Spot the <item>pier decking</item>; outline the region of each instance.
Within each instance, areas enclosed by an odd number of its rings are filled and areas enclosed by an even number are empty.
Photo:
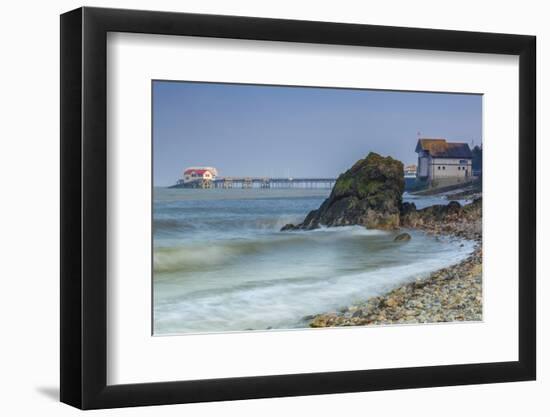
[[[170,188],[196,188],[211,189],[215,188],[228,189],[234,188],[249,189],[255,188],[260,189],[279,189],[300,188],[313,189],[311,188],[326,189],[331,189],[336,182],[336,178],[281,178],[259,177],[219,177],[213,180],[199,180],[185,183],[181,180]]]

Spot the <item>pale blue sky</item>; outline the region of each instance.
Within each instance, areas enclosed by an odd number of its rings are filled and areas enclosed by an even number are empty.
[[[179,177],[186,166],[205,165],[217,167],[220,176],[277,176],[308,177],[335,177],[371,151],[396,158],[407,164],[416,162],[415,146],[418,132],[424,137],[442,137],[452,141],[480,144],[482,132],[482,96],[478,95],[293,87],[159,81],[153,81],[153,169],[155,186],[172,185]]]

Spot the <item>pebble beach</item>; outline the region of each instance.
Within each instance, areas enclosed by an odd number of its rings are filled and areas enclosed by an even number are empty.
[[[403,228],[419,229],[436,236],[453,236],[468,239],[475,242],[474,252],[464,260],[454,265],[435,271],[427,277],[420,277],[414,282],[400,286],[381,296],[369,298],[363,302],[346,307],[339,310],[314,316],[309,323],[310,327],[354,326],[472,321],[482,321],[482,272],[481,219],[482,205],[480,198],[463,207],[453,202],[446,206],[434,206],[418,211],[413,207],[407,207],[407,211],[402,217]]]

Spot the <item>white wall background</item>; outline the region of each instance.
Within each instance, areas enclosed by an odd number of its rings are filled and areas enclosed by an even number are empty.
[[[59,214],[59,14],[82,5],[77,1],[62,0],[55,2],[10,2],[3,5],[1,29],[2,62],[0,66],[1,142],[0,176],[2,195],[0,222],[1,261],[0,313],[2,340],[0,344],[0,409],[2,415],[75,415],[78,411],[57,402],[58,390]],[[351,2],[282,0],[265,2],[250,0],[195,0],[179,1],[159,0],[87,1],[88,6],[114,7],[334,21],[388,25],[533,34],[538,36],[538,155],[539,177],[538,182],[539,236],[538,335],[539,362],[537,382],[291,398],[99,411],[95,415],[192,415],[201,416],[310,415],[331,416],[340,414],[430,416],[501,415],[546,415],[550,410],[546,392],[550,391],[550,366],[547,357],[550,343],[549,308],[550,285],[545,279],[550,272],[549,264],[543,258],[550,248],[550,220],[540,213],[550,202],[550,194],[542,190],[550,178],[550,170],[542,171],[543,154],[550,155],[549,145],[541,140],[548,132],[548,126],[542,118],[550,92],[550,84],[544,75],[549,73],[550,33],[543,1],[470,1],[452,2],[435,1]]]

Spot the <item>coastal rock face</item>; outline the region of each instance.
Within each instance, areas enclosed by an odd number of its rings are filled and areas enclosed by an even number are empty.
[[[304,229],[309,230],[324,226],[362,225],[368,228],[389,230],[398,228],[400,224],[400,212],[404,187],[404,172],[402,163],[390,157],[384,157],[371,152],[367,157],[356,162],[352,168],[340,175],[330,195],[317,210],[311,211],[300,225],[285,225],[282,230]]]
[[[403,203],[401,213],[401,226],[409,228],[415,228],[423,230],[433,234],[452,234],[463,238],[481,241],[482,229],[482,199],[478,198],[469,204],[462,206],[457,201],[452,201],[446,205],[436,205],[417,210],[414,203]]]

